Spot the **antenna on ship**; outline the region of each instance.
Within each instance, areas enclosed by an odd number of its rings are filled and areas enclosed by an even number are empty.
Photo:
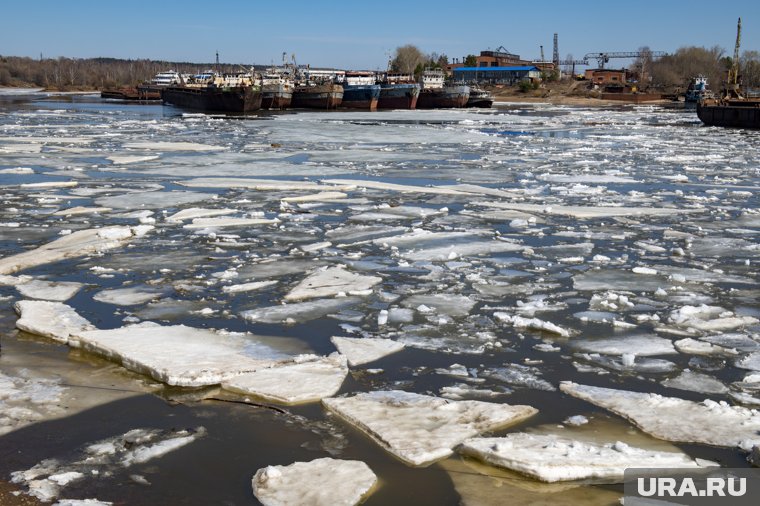
[[[220,71],[219,54],[218,49],[216,52],[215,66],[216,64],[216,71],[218,72]]]

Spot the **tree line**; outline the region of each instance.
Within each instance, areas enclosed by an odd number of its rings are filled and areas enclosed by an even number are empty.
[[[129,60],[110,58],[91,58],[83,59],[59,57],[61,58],[34,59],[26,57],[0,56],[0,86],[27,87],[37,87],[59,91],[96,90],[126,86],[132,86],[153,78],[157,73],[171,69],[184,73],[197,73],[210,68],[216,68],[215,64],[142,60]],[[242,65],[223,64],[217,69],[222,72],[234,72],[241,69]]]

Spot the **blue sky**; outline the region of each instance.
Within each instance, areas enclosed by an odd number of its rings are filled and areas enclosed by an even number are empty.
[[[452,58],[502,46],[526,59],[537,58],[542,44],[548,60],[551,56],[554,32],[558,33],[561,59],[572,53],[577,59],[589,52],[612,51],[634,51],[647,44],[652,50],[673,51],[682,46],[722,46],[728,55],[733,52],[737,17],[743,17],[742,50],[760,50],[760,0],[705,1],[645,0],[616,2],[535,0],[512,1],[508,0],[406,1],[389,0],[291,1],[224,0],[218,1],[126,0],[29,0],[22,2],[7,1],[1,10],[0,55],[40,57],[88,57],[147,58],[173,61],[212,62],[217,49],[223,62],[267,64],[280,61],[282,52],[295,53],[298,63],[359,69],[385,68],[388,54],[400,45],[415,44],[425,52],[445,53]]]

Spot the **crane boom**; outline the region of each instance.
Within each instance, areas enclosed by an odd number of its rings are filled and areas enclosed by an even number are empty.
[[[635,51],[633,52],[608,52],[588,53],[584,56],[584,60],[597,59],[598,64],[600,69],[604,68],[604,64],[608,62],[612,58],[636,58],[647,55],[651,58],[657,58],[667,56],[668,52],[658,51]]]

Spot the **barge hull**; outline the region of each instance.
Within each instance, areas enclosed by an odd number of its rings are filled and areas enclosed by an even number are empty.
[[[379,109],[416,109],[420,89],[418,85],[412,84],[408,85],[392,85],[382,86],[381,89],[377,107]]]
[[[183,87],[167,87],[162,92],[162,98],[163,102],[179,107],[193,109],[208,112],[251,112],[261,108],[262,96],[260,90],[249,87],[237,87],[210,89]]]
[[[697,114],[699,118],[705,125],[714,126],[754,129],[760,129],[760,102],[753,106],[717,105],[704,105],[697,103]]]

